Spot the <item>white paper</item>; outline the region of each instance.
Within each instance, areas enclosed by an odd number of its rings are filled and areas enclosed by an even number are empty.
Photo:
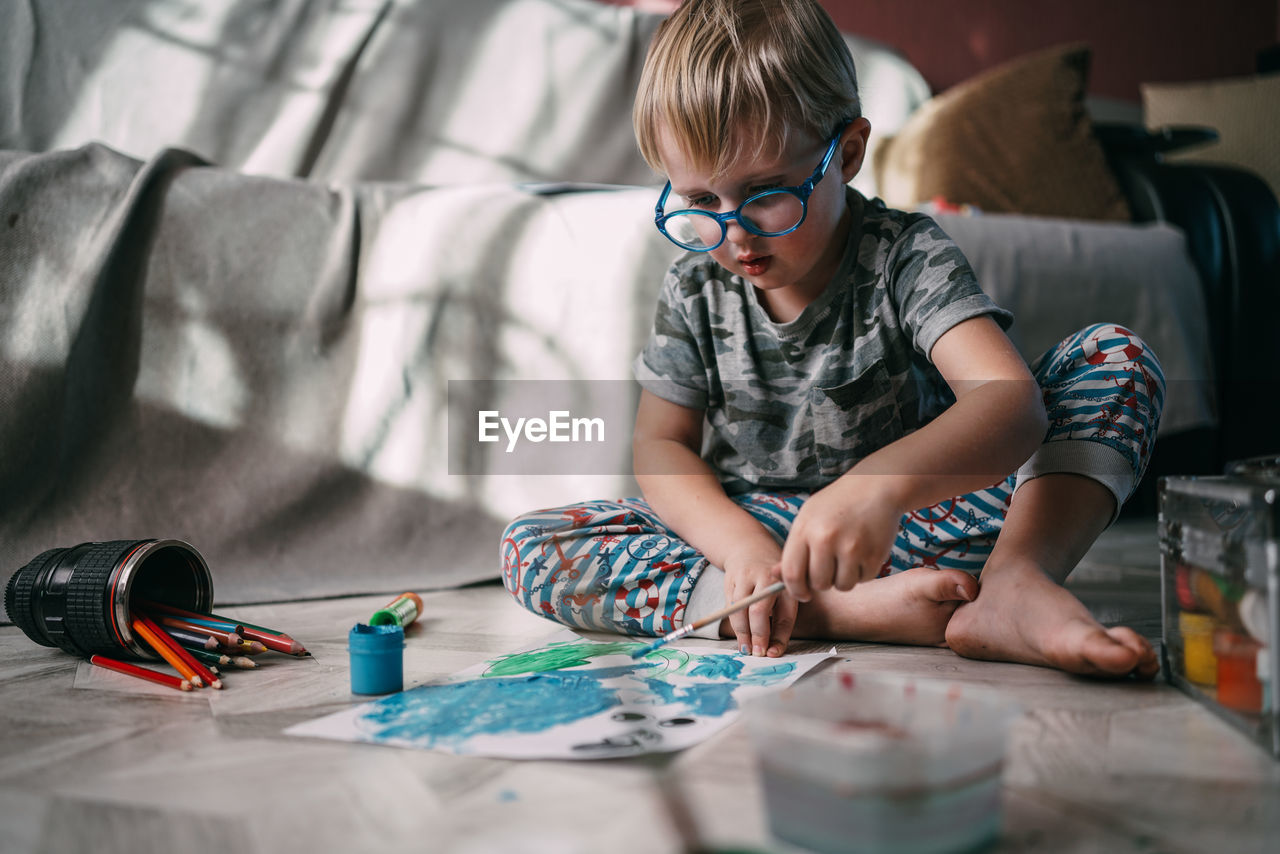
[[[445,682],[425,685],[292,727],[285,734],[367,742],[503,758],[588,759],[676,751],[702,741],[735,720],[745,699],[787,686],[835,652],[767,658],[744,656],[718,648],[662,647],[637,660],[629,655],[648,643],[626,639],[602,642],[586,640],[567,630],[553,639],[466,669]]]

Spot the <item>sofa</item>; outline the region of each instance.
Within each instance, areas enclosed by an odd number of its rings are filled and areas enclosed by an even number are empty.
[[[192,542],[210,563],[220,605],[455,586],[497,578],[499,534],[508,518],[535,507],[634,493],[627,435],[636,395],[628,365],[647,335],[658,283],[676,252],[651,225],[658,179],[637,155],[628,114],[645,47],[661,16],[582,0],[355,0],[303,4],[121,0],[88,4],[35,0],[0,6],[0,106],[0,566],[8,573],[44,549],[92,540],[166,537]],[[1254,413],[1274,413],[1275,339],[1262,333],[1275,315],[1275,198],[1243,172],[1162,162],[1160,135],[1123,128],[1101,136],[1134,212],[1128,223],[940,209],[936,217],[970,257],[987,291],[1018,318],[1010,334],[1028,360],[1077,327],[1100,319],[1130,325],[1161,354],[1171,390],[1156,448],[1165,470],[1212,470],[1226,459],[1274,449]],[[873,136],[891,137],[932,95],[920,74],[890,47],[850,34]],[[586,412],[606,426],[599,446],[542,444],[519,456],[476,435],[478,414]],[[875,173],[866,169],[854,186],[875,196]]]

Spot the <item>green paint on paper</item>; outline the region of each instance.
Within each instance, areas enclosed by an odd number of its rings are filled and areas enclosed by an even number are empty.
[[[639,645],[634,642],[619,642],[597,643],[586,641],[554,642],[541,649],[507,655],[493,660],[484,675],[488,677],[497,677],[562,670],[588,665],[594,658],[617,654],[627,655]]]

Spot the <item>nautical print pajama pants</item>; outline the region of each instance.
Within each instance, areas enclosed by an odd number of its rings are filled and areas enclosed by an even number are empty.
[[[1052,472],[1073,472],[1094,478],[1114,493],[1117,509],[1129,497],[1145,470],[1162,409],[1165,385],[1159,361],[1143,341],[1124,327],[1097,323],[1067,338],[1031,365],[1048,413],[1049,427],[1042,445],[1019,471],[991,486],[904,515],[882,575],[920,566],[980,572],[999,534],[1014,492],[1025,480]],[[669,529],[641,497],[613,500],[604,500],[527,513],[509,524],[500,545],[504,584],[517,601],[538,615],[578,628],[641,635],[664,635],[683,625],[694,588],[709,561]],[[809,492],[771,490],[746,493],[732,498],[782,542]]]

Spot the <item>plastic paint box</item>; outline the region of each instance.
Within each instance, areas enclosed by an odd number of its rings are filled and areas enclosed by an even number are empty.
[[[761,766],[769,827],[777,838],[819,852],[862,854],[938,854],[972,850],[999,837],[1001,818],[1001,782],[1007,732],[1022,708],[1001,694],[960,683],[887,674],[858,673],[848,661],[819,672],[790,688],[747,703],[743,715]]]
[[[1272,689],[1280,677],[1280,657],[1271,653],[1270,646],[1280,634],[1280,484],[1280,460],[1270,458],[1233,463],[1222,477],[1163,477],[1159,484],[1159,530],[1161,562],[1164,669],[1170,681],[1280,759],[1280,712],[1271,701]]]

